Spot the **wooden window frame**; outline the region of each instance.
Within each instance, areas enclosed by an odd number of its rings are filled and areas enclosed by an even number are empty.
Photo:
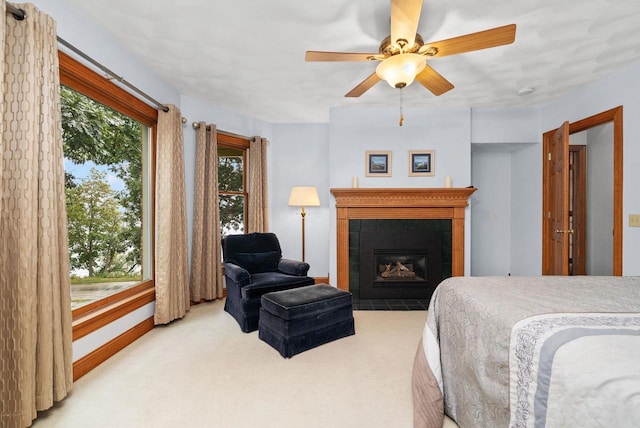
[[[247,178],[248,166],[248,158],[247,154],[250,147],[250,140],[249,138],[221,131],[217,131],[217,143],[218,147],[224,147],[237,149],[241,149],[243,152],[243,192],[224,192],[225,195],[241,195],[245,198],[244,211],[244,232],[247,233],[247,228],[249,211],[248,210],[249,195]]]
[[[63,52],[59,51],[58,55],[59,61],[60,83],[140,122],[150,128],[151,135],[150,148],[151,170],[151,196],[150,201],[151,217],[151,230],[154,230],[155,219],[153,214],[155,205],[155,157],[158,111],[107,79]],[[73,341],[77,340],[97,330],[115,320],[155,300],[155,286],[153,273],[151,279],[145,280],[134,286],[83,306],[72,311],[72,319]],[[155,271],[154,243],[155,237],[151,234],[151,271]],[[74,379],[78,378],[85,373],[77,373],[74,363]],[[153,327],[152,323],[145,332],[137,332],[141,335]],[[105,359],[111,355],[106,355]]]

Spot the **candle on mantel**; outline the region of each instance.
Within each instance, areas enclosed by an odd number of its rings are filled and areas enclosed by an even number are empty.
[[[447,188],[451,188],[452,186],[452,177],[450,176],[446,176],[445,181],[445,187]]]
[[[359,181],[357,176],[353,176],[352,179],[352,188],[358,188],[359,186]]]

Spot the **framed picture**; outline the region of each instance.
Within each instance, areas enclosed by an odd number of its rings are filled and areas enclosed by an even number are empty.
[[[365,175],[369,177],[391,177],[391,151],[366,151],[366,166]]]
[[[434,150],[419,150],[417,151],[409,151],[408,161],[409,163],[409,176],[435,176],[435,161]]]

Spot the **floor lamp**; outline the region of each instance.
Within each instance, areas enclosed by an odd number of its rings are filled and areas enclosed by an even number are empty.
[[[315,187],[307,187],[295,186],[297,187],[292,187],[288,204],[290,206],[301,206],[302,230],[302,261],[305,262],[305,215],[306,217],[305,207],[314,206],[318,206],[320,205],[317,191]]]

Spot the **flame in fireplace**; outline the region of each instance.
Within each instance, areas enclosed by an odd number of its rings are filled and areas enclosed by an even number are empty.
[[[393,263],[384,264],[381,268],[382,271],[380,275],[384,278],[414,278],[416,275],[413,269],[413,264],[403,264],[398,260],[393,267]]]

